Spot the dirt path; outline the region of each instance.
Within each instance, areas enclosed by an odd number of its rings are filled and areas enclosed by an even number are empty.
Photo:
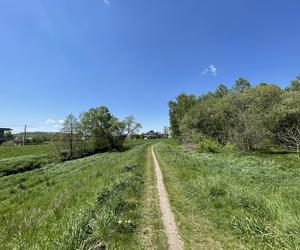
[[[183,244],[178,234],[178,233],[173,213],[172,212],[169,202],[168,195],[164,185],[162,173],[159,164],[157,160],[152,146],[151,150],[154,161],[155,166],[155,170],[157,181],[157,188],[159,196],[160,209],[161,211],[164,228],[167,237],[168,245],[170,250],[182,250],[183,248]]]

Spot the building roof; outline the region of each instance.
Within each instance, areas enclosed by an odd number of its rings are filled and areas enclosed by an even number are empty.
[[[0,130],[5,131],[5,130],[8,131],[13,129],[7,128],[0,128]]]

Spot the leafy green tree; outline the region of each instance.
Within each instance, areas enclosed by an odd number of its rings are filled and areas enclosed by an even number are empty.
[[[63,140],[67,147],[69,153],[69,157],[73,158],[71,157],[73,156],[76,149],[75,146],[75,139],[77,135],[77,119],[73,114],[69,114],[66,118],[64,122],[62,130],[63,136]]]
[[[171,129],[172,137],[179,139],[181,138],[182,132],[180,129],[180,124],[183,118],[187,111],[193,107],[196,103],[196,97],[193,95],[180,94],[176,99],[176,101],[170,101],[169,104],[170,127]]]
[[[252,87],[251,86],[251,85],[249,81],[243,78],[239,78],[235,83],[234,87],[233,88],[234,91],[238,92],[242,92]]]
[[[140,123],[136,122],[134,117],[132,116],[128,116],[121,122],[120,126],[120,130],[118,133],[118,137],[117,135],[116,140],[118,140],[116,144],[117,146],[117,148],[122,148],[125,140],[129,135],[134,135],[134,134],[139,132],[139,128],[140,130],[142,127]]]
[[[100,151],[106,148],[109,149],[114,149],[115,145],[114,136],[119,135],[119,131],[122,127],[122,123],[116,118],[111,114],[107,107],[101,106],[102,107],[93,108],[86,112],[81,115],[81,120],[80,122],[85,129],[86,129],[87,135],[91,137],[94,144],[96,150]]]
[[[93,144],[96,151],[100,151],[108,149],[118,149],[122,148],[124,142],[127,136],[136,132],[141,128],[141,125],[135,121],[133,116],[126,117],[124,121],[120,121],[112,115],[107,107],[102,106],[97,108],[93,108],[88,111],[83,113],[80,120],[80,126],[82,133],[86,138],[90,138]]]
[[[286,91],[273,84],[263,83],[253,87],[243,79],[239,79],[236,84],[235,91],[228,91],[223,86],[219,86],[216,92],[210,92],[197,98],[193,96],[182,95],[178,96],[175,102],[169,102],[171,128],[175,137],[180,139],[185,143],[193,143],[195,138],[200,135],[224,145],[233,142],[241,148],[246,150],[265,149],[273,145],[281,143],[277,136],[285,129],[299,124],[300,118],[300,91]]]
[[[242,112],[237,116],[236,125],[232,129],[232,141],[240,148],[248,151],[260,148],[264,148],[268,143],[268,137],[269,139],[268,133],[269,133],[268,129],[264,125],[264,121],[261,115],[254,111],[247,110],[247,111]]]
[[[140,123],[136,122],[134,117],[132,116],[127,116],[123,122],[122,120],[123,126],[123,128],[121,132],[123,136],[124,135],[126,137],[129,135],[139,132],[139,128],[140,130],[142,127]]]
[[[295,80],[292,80],[288,89],[291,91],[300,91],[300,75],[298,75]]]
[[[222,84],[218,85],[218,86],[215,92],[215,96],[219,98],[221,98],[225,96],[229,93],[229,90],[225,85]]]
[[[6,141],[10,141],[14,139],[14,137],[11,131],[6,131],[4,135],[5,142]]]

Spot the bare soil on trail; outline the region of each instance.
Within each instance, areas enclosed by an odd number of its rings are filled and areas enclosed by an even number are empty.
[[[154,161],[156,178],[157,178],[157,187],[159,198],[160,208],[162,216],[162,219],[166,236],[167,236],[167,240],[168,244],[170,250],[182,250],[183,248],[183,243],[178,234],[178,232],[175,221],[174,215],[171,209],[169,201],[168,196],[163,180],[163,176],[158,162],[155,155],[154,150],[152,145],[151,152],[152,150],[152,156]]]

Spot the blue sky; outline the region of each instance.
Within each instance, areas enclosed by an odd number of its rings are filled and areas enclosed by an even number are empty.
[[[182,92],[200,95],[215,88],[220,82],[230,87],[238,77],[243,76],[254,84],[261,82],[276,83],[283,87],[288,85],[290,80],[300,73],[300,0],[294,0],[225,0],[92,0],[0,0],[0,79],[1,93],[0,126],[13,127],[17,132],[24,124],[28,124],[30,130],[57,130],[65,116],[70,113],[77,115],[89,108],[104,105],[109,107],[113,114],[120,118],[133,115],[141,122],[145,130],[153,129],[162,130],[163,126],[168,125],[168,102]]]

